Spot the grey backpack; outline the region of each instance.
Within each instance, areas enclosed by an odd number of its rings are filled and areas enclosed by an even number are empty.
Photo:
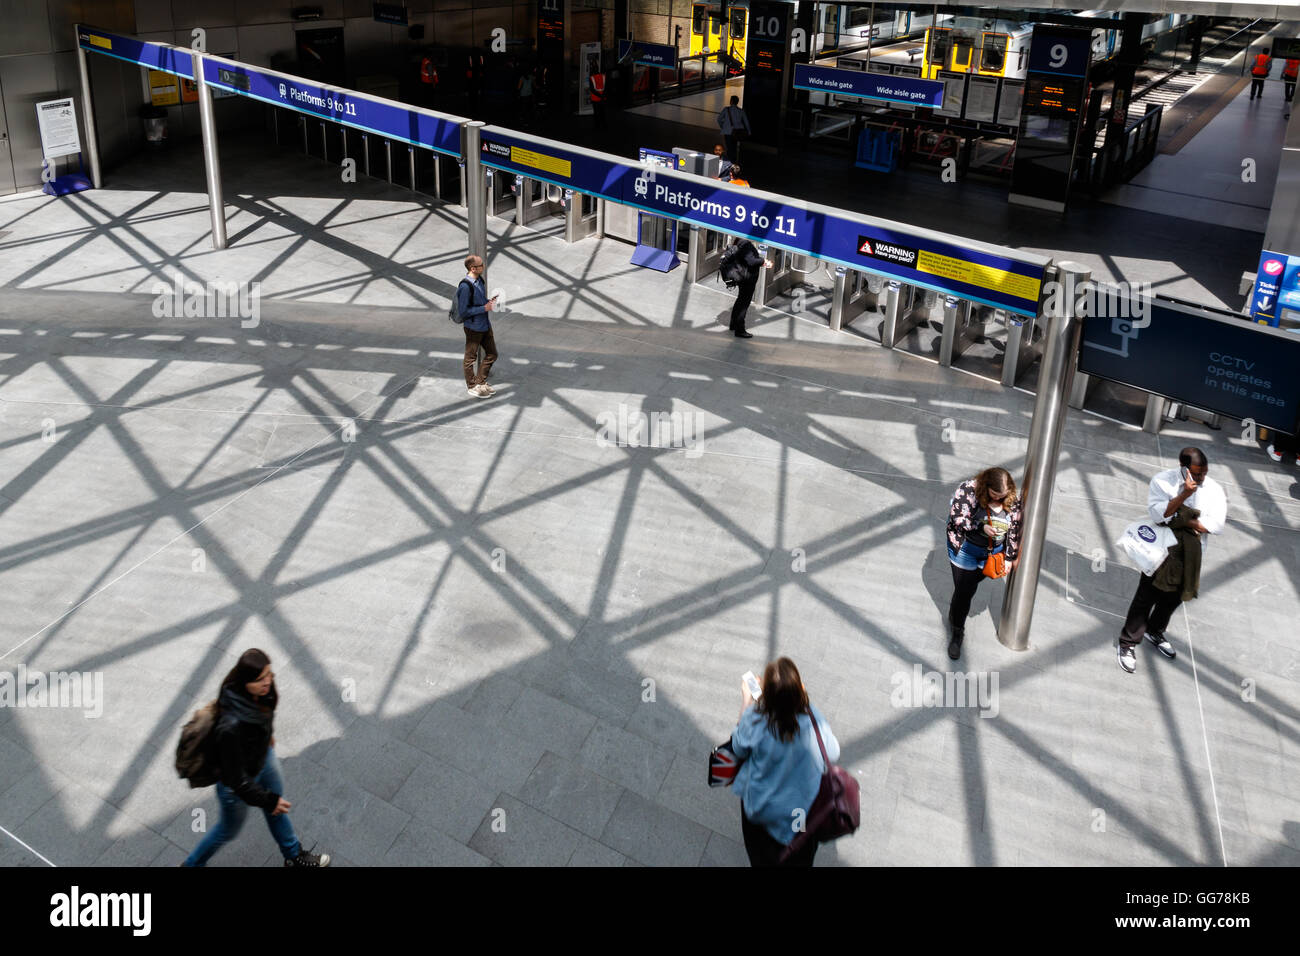
[[[460,314],[458,299],[460,285],[467,284],[468,279],[462,279],[458,285],[456,294],[452,297],[449,308],[448,316],[451,321],[457,324],[463,324],[466,318]],[[471,284],[471,305],[473,297],[473,287]]]

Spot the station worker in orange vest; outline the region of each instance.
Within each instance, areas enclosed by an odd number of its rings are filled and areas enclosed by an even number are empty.
[[[1257,97],[1262,98],[1264,87],[1264,81],[1269,75],[1271,68],[1270,48],[1265,48],[1263,52],[1256,55],[1251,71],[1252,77],[1250,99],[1253,100]]]

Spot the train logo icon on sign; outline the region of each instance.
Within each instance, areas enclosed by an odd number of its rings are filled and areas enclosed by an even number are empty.
[[[286,96],[287,91],[285,83],[280,83],[278,88],[279,96],[283,100]]]

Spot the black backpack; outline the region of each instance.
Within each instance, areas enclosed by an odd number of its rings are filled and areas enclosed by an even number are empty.
[[[719,276],[728,288],[733,288],[746,278],[746,269],[740,258],[741,244],[735,243],[724,251],[720,263]]]
[[[213,785],[220,780],[220,768],[213,752],[212,740],[213,732],[218,715],[218,701],[214,699],[203,707],[197,710],[183,727],[176,752],[175,767],[181,779],[187,779],[191,788],[199,788]]]
[[[458,300],[460,286],[469,282],[469,279],[462,279],[457,288],[456,294],[452,297],[449,308],[449,319],[456,324],[463,324],[466,318],[460,314]],[[471,305],[473,298],[473,287],[471,284]]]

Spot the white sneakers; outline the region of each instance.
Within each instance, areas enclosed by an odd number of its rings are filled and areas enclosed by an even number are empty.
[[[1135,672],[1136,668],[1136,656],[1133,647],[1119,642],[1118,647],[1118,658],[1119,666],[1127,673],[1131,674]]]
[[[478,385],[467,388],[467,393],[471,396],[481,398],[491,397],[496,392],[485,382]]]

